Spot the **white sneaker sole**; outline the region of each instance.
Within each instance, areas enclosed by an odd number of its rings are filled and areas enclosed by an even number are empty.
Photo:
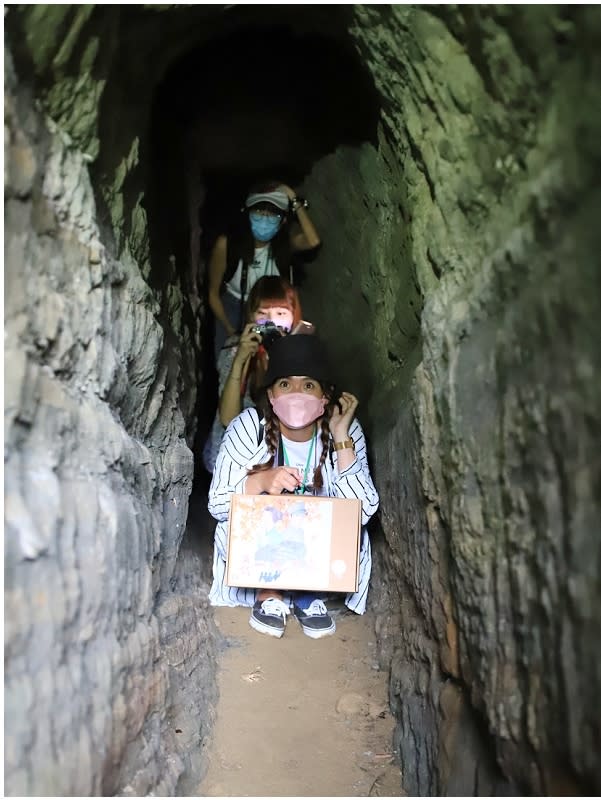
[[[332,626],[326,629],[316,629],[308,628],[302,625],[299,620],[299,623],[304,633],[311,638],[316,639],[322,638],[330,635],[334,634],[336,630],[336,626],[334,621],[332,621]]]
[[[281,638],[283,636],[285,628],[281,629],[274,628],[261,622],[257,620],[252,615],[249,619],[249,625],[255,630],[260,633],[273,636],[277,638]]]

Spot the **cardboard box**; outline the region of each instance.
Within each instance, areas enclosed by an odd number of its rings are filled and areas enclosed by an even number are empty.
[[[232,496],[230,509],[226,582],[229,586],[278,589],[353,592],[358,589],[358,569],[361,523],[361,500],[310,496],[308,495],[250,495],[238,494]]]

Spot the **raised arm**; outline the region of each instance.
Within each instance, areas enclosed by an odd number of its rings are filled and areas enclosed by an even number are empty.
[[[220,295],[221,285],[226,270],[227,244],[227,238],[222,235],[217,238],[210,257],[209,264],[209,276],[208,299],[210,307],[216,317],[223,325],[228,336],[235,334],[235,329],[228,319],[223,306]]]
[[[292,188],[283,184],[282,188],[286,193],[292,203],[293,211],[300,227],[300,231],[292,233],[290,239],[292,251],[303,251],[313,249],[320,245],[320,238],[305,208],[300,204],[295,207],[294,201],[296,198],[296,194]]]
[[[354,419],[349,430],[349,435],[355,442],[355,456],[350,465],[342,466],[340,456],[344,451],[335,452],[334,457],[337,463],[338,474],[334,481],[336,496],[348,498],[358,498],[362,500],[362,524],[366,524],[379,508],[379,495],[373,483],[368,464],[366,441],[360,423]]]
[[[337,472],[334,483],[337,496],[348,498],[356,497],[362,500],[362,523],[366,524],[376,511],[379,504],[379,497],[372,480],[367,459],[367,451],[365,439],[361,426],[354,416],[358,403],[357,397],[348,392],[342,392],[330,420],[330,430],[335,444],[340,444],[343,448],[334,450]],[[353,439],[354,448],[349,440]]]
[[[218,363],[220,381],[219,413],[221,424],[225,427],[242,411],[242,387],[247,376],[250,362],[252,358],[256,353],[261,342],[261,338],[259,334],[253,332],[254,323],[249,323],[245,327],[241,335],[233,360],[229,359],[224,364]],[[221,385],[222,372],[227,369],[227,376],[223,385]]]

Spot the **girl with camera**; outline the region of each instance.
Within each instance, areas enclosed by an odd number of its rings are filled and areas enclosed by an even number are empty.
[[[240,336],[229,337],[219,354],[217,365],[219,384],[219,404],[213,425],[203,451],[203,461],[206,469],[212,473],[225,428],[243,409],[257,404],[261,390],[262,381],[267,365],[265,348],[266,340],[284,335],[295,329],[301,321],[301,307],[297,292],[286,280],[278,276],[264,276],[256,282],[250,292],[246,306],[246,324]]]
[[[378,508],[379,499],[370,474],[363,431],[355,416],[358,400],[348,392],[336,393],[323,344],[317,336],[280,337],[268,347],[269,361],[263,384],[265,391],[262,416],[255,408],[246,408],[228,426],[220,448],[209,492],[209,511],[217,520],[213,564],[213,582],[209,596],[212,606],[251,606],[250,626],[259,632],[280,638],[285,631],[286,619],[292,610],[304,633],[312,638],[319,638],[335,633],[335,623],[329,614],[322,595],[306,592],[285,592],[232,587],[225,585],[229,512],[231,494],[276,495],[286,492],[345,498],[359,498],[362,502],[362,529],[360,545],[358,591],[345,595],[345,605],[359,615],[365,612],[371,567],[370,541],[365,526]]]
[[[216,320],[215,329],[215,355],[216,361],[227,337],[240,332],[242,326],[244,304],[255,282],[262,276],[279,275],[291,282],[291,256],[294,252],[312,250],[320,244],[319,236],[307,212],[308,202],[296,196],[293,189],[286,185],[271,182],[258,185],[252,188],[245,202],[243,222],[236,231],[218,237],[211,254],[208,267],[209,277],[208,300]],[[294,218],[299,226],[289,224]]]

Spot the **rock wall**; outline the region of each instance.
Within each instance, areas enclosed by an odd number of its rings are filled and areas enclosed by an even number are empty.
[[[187,361],[177,355],[196,335],[181,320],[187,301],[177,274],[166,274],[161,292],[151,290],[142,268],[149,272],[146,221],[138,192],[132,190],[137,162],[135,141],[114,177],[109,199],[116,227],[100,223],[96,195],[89,178],[89,157],[57,122],[37,108],[25,82],[19,82],[6,49],[5,76],[5,716],[6,729],[5,790],[12,795],[50,795],[175,794],[180,780],[199,774],[199,755],[216,697],[213,650],[215,638],[203,585],[189,580],[187,570],[200,575],[198,557],[176,564],[186,522],[194,466],[185,421],[196,398],[184,371]],[[190,685],[191,672],[199,682]]]
[[[307,286],[313,317],[330,335],[330,345],[361,400],[360,417],[369,419],[384,541],[378,549],[375,591],[384,661],[391,659],[391,703],[399,719],[396,739],[405,787],[410,794],[579,793],[600,790],[597,702],[601,676],[598,640],[601,631],[600,544],[596,535],[601,471],[598,410],[601,397],[599,334],[601,287],[599,227],[601,142],[599,38],[601,19],[597,9],[541,7],[431,8],[356,6],[352,35],[382,94],[383,122],[378,150],[339,154],[315,166],[305,188],[326,221],[325,244]]]

